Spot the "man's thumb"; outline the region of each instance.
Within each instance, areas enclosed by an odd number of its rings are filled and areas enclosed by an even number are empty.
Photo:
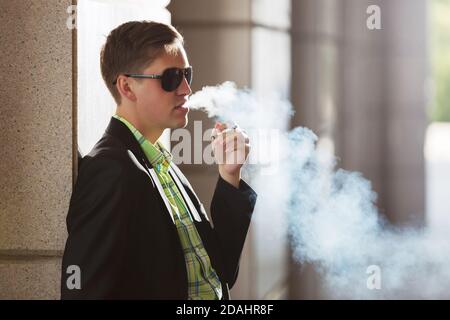
[[[219,132],[223,131],[226,127],[226,125],[220,122],[216,122],[215,125],[215,127],[214,127],[217,131],[218,132]]]

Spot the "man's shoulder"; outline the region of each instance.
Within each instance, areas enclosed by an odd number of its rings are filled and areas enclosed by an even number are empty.
[[[95,145],[88,154],[81,158],[78,168],[78,173],[80,174],[84,171],[92,172],[93,171],[111,171],[119,174],[130,169],[130,160],[127,147],[124,145],[117,139],[107,134],[105,134]]]
[[[91,150],[85,157],[92,158],[106,156],[113,157],[117,157],[126,152],[127,148],[119,139],[107,133],[105,133],[97,142]]]

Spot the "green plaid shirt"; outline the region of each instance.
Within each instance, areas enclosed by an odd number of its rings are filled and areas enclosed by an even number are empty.
[[[184,253],[187,272],[188,286],[188,298],[194,300],[210,299],[222,299],[222,287],[218,275],[212,267],[210,259],[203,245],[202,241],[187,209],[187,207],[181,194],[168,171],[172,157],[169,151],[168,152],[158,140],[155,145],[150,142],[130,123],[125,119],[115,114],[113,117],[123,122],[129,128],[136,138],[151,164],[154,168],[172,208],[172,212],[180,240]]]

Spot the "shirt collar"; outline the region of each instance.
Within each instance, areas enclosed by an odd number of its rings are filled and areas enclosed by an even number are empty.
[[[128,121],[124,118],[117,115],[113,115],[113,117],[121,121],[128,127],[135,137],[143,150],[147,158],[153,167],[159,172],[162,170],[167,171],[170,165],[172,158],[171,153],[164,147],[162,143],[157,140],[154,145],[149,141]]]

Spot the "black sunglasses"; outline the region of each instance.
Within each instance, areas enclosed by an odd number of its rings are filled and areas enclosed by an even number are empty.
[[[128,77],[139,78],[157,79],[161,79],[161,83],[162,89],[168,92],[171,92],[177,89],[181,83],[184,76],[190,86],[191,85],[192,79],[192,66],[185,68],[169,68],[165,70],[161,75],[149,74],[123,74]],[[114,86],[117,82],[117,78],[113,83]]]

